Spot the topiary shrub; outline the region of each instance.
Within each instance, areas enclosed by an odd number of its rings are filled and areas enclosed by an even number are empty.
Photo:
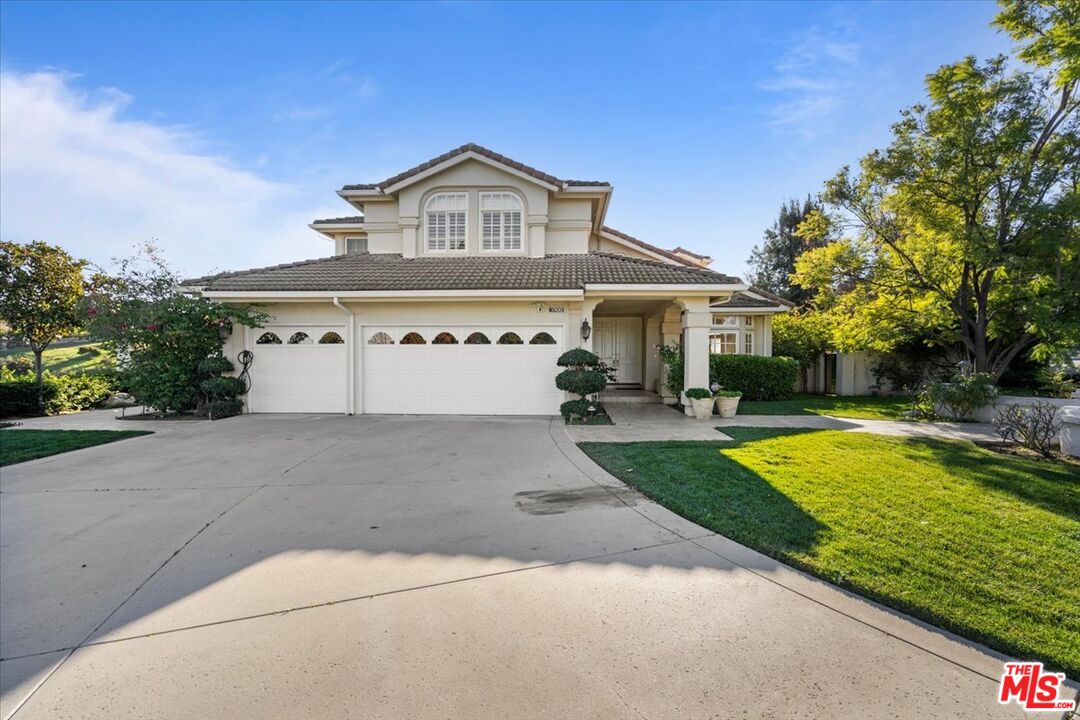
[[[714,383],[728,390],[736,390],[742,393],[742,398],[748,400],[782,400],[792,398],[800,367],[799,363],[792,358],[743,355],[730,355],[710,354],[710,384]]]
[[[235,398],[226,400],[216,400],[207,404],[207,414],[210,420],[217,420],[242,414],[243,408],[243,401]]]
[[[556,375],[555,383],[557,388],[580,397],[576,400],[561,404],[560,411],[567,420],[573,415],[583,416],[587,414],[590,403],[586,397],[600,392],[607,386],[608,378],[601,366],[599,357],[589,351],[578,348],[564,353],[557,361],[557,365],[568,368]],[[584,412],[577,412],[583,408]]]
[[[707,399],[712,397],[712,394],[710,390],[706,388],[690,388],[685,391],[686,398],[691,399]]]
[[[557,359],[557,365],[561,367],[595,367],[601,364],[600,358],[590,351],[580,348],[575,348],[564,353]]]

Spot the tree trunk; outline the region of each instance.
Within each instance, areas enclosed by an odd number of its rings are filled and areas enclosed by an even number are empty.
[[[37,398],[39,407],[44,411],[44,399],[42,358],[43,352],[43,348],[36,348],[32,346],[32,350],[34,354],[34,367],[37,386]]]

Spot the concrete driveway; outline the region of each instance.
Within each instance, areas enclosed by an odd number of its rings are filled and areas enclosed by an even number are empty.
[[[248,416],[215,423],[179,423],[168,431],[0,470],[0,686],[3,718],[221,717],[226,718],[713,718],[740,717],[978,718],[1023,716],[994,702],[999,658],[817,582],[673,515],[626,488],[590,462],[549,419]]]

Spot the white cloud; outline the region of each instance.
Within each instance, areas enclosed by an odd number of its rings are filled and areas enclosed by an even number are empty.
[[[805,139],[810,140],[817,136],[824,125],[850,102],[857,79],[860,56],[859,43],[829,37],[817,27],[810,27],[790,39],[789,44],[775,64],[773,75],[760,86],[763,90],[776,93],[782,98],[769,109],[773,126],[797,133]],[[840,28],[836,32],[845,36],[851,34],[851,30]]]
[[[339,215],[348,210],[330,196],[326,202],[314,202],[298,188],[269,180],[206,152],[197,134],[187,129],[124,118],[124,111],[135,101],[116,87],[84,92],[74,89],[74,77],[56,72],[21,73],[4,71],[0,78],[0,238],[16,241],[43,240],[62,245],[74,254],[104,265],[110,257],[128,255],[133,245],[155,238],[179,271],[190,273],[255,266],[328,255],[331,247],[305,226],[319,214]]]

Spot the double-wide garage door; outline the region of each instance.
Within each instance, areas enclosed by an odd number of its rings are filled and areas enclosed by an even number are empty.
[[[563,326],[502,326],[460,325],[456,326],[403,326],[365,327],[362,336],[362,377],[363,409],[365,413],[390,414],[557,415],[564,394],[555,388],[556,360],[564,350]]]
[[[440,326],[366,326],[358,333],[357,376],[359,408],[363,413],[382,414],[556,415],[564,394],[555,388],[556,359],[566,349],[563,325],[476,325]],[[248,403],[252,412],[346,413],[346,380],[347,354],[345,326],[277,326],[257,330]]]

